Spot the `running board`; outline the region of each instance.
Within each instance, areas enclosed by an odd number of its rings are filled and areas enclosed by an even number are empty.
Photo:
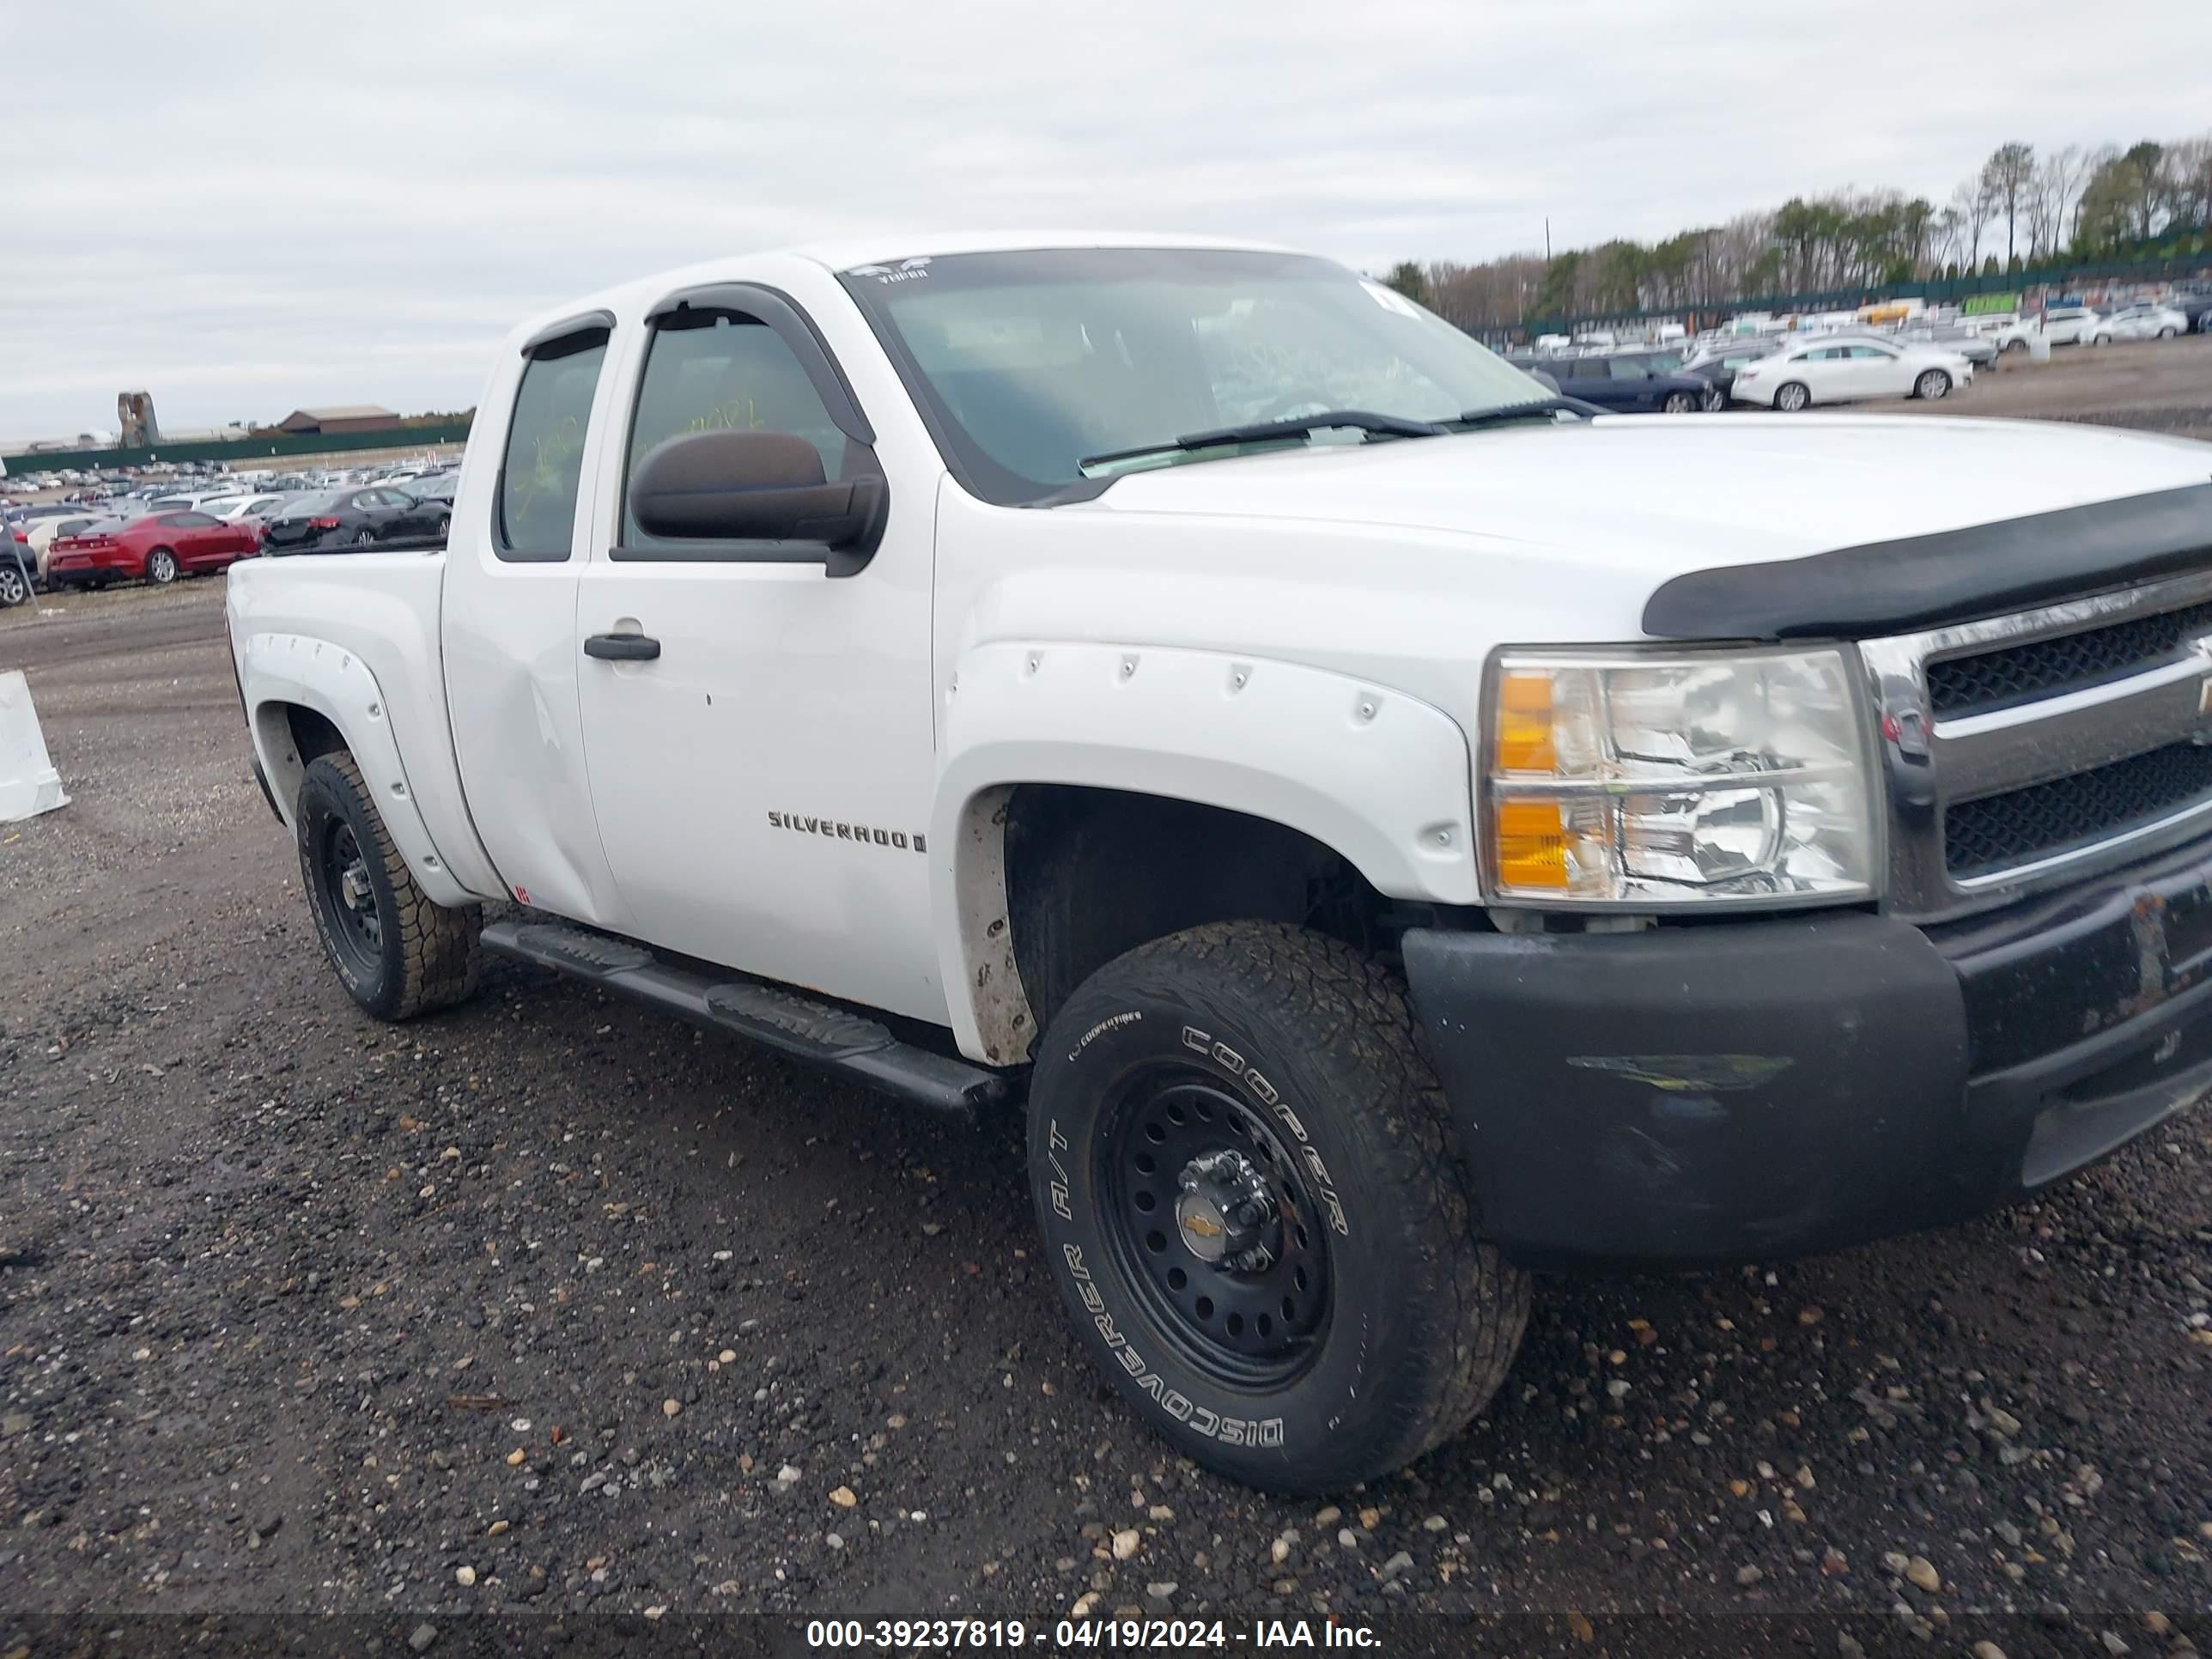
[[[715,1030],[730,1032],[917,1105],[973,1120],[979,1109],[1004,1103],[1008,1091],[1001,1075],[898,1040],[887,1027],[866,1016],[809,996],[752,980],[717,978],[667,964],[642,945],[577,927],[502,920],[483,927],[481,941],[486,949],[544,966]]]

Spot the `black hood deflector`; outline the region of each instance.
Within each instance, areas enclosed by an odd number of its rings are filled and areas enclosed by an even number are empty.
[[[1690,640],[1774,640],[1810,636],[1856,638],[1921,630],[2163,577],[2212,563],[2212,482],[1931,534],[1843,549],[1793,560],[1709,568],[1674,576],[1655,591],[1644,611],[1643,629],[1655,637]]]

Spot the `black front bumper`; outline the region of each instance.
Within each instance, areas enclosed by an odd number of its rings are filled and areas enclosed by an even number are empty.
[[[2212,843],[1960,923],[1929,929],[1868,914],[1666,927],[1629,934],[1502,934],[1416,930],[1403,940],[1407,975],[1459,1126],[1487,1235],[1522,1265],[1764,1259],[1830,1249],[1974,1215],[2071,1173],[2147,1130],[2212,1085]]]

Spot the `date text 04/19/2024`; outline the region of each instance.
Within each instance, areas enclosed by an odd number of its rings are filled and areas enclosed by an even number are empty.
[[[1048,1625],[1007,1620],[810,1620],[805,1633],[809,1648],[894,1650],[1036,1647],[1067,1650],[1096,1649],[1149,1650],[1162,1649],[1375,1649],[1380,1644],[1376,1632],[1365,1626],[1299,1620],[1258,1620],[1247,1626],[1233,1626],[1222,1620],[1175,1620],[1131,1619],[1062,1619]]]

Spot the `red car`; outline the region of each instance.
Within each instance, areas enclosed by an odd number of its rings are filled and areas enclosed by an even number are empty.
[[[259,529],[249,523],[227,522],[204,513],[183,510],[104,523],[75,537],[58,538],[50,544],[47,580],[51,586],[102,586],[117,580],[140,580],[164,586],[183,574],[218,571],[259,551]]]

